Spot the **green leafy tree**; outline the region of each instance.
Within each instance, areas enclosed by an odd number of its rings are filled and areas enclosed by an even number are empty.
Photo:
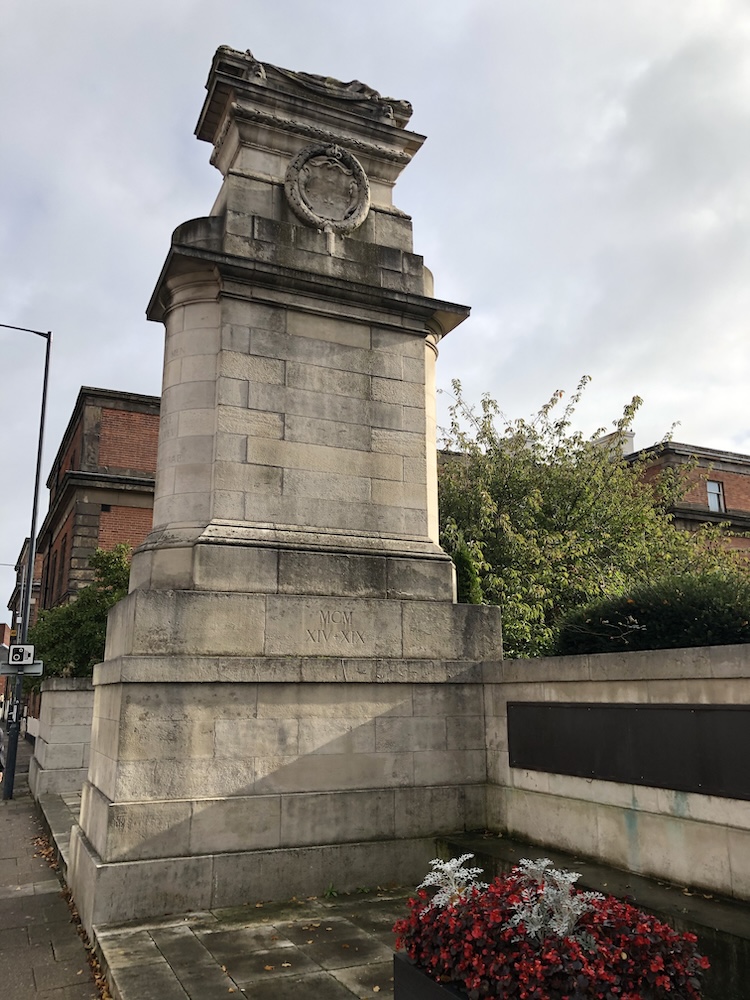
[[[460,601],[501,605],[503,612],[503,642],[506,657],[530,657],[551,653],[559,621],[574,609],[626,591],[636,584],[680,573],[703,572],[740,560],[725,548],[724,533],[711,526],[690,534],[675,527],[668,509],[686,491],[689,467],[681,472],[668,470],[649,482],[643,478],[649,455],[630,463],[623,459],[623,445],[641,401],[637,396],[626,407],[608,435],[602,428],[590,439],[570,427],[588,378],[584,378],[566,405],[558,392],[532,419],[507,420],[489,395],[483,398],[478,414],[464,402],[459,382],[454,382],[455,397],[439,477],[441,543],[457,560]]]
[[[131,551],[128,545],[121,543],[110,550],[97,549],[90,559],[90,565],[94,571],[94,582],[80,590],[72,603],[42,611],[29,636],[36,647],[37,656],[45,662],[45,675],[81,677],[91,675],[95,664],[103,659],[105,642],[107,614],[111,607],[127,594]]]

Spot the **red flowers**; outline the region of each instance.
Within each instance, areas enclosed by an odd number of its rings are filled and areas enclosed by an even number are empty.
[[[437,981],[450,981],[465,991],[471,1000],[499,996],[521,1000],[638,1000],[680,997],[689,1000],[700,1000],[700,975],[709,962],[697,953],[695,935],[677,932],[661,921],[614,897],[594,898],[576,926],[575,936],[559,937],[551,933],[541,942],[531,939],[523,924],[511,925],[524,889],[529,886],[516,868],[509,875],[495,880],[487,889],[471,889],[464,898],[444,907],[425,908],[430,896],[423,889],[409,903],[410,913],[395,924],[396,947],[404,949],[412,960]]]

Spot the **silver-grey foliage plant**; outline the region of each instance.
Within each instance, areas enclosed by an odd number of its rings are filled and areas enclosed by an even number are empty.
[[[519,863],[522,887],[520,901],[514,904],[515,913],[509,922],[510,926],[524,925],[526,936],[539,943],[552,935],[560,938],[571,937],[586,947],[590,946],[589,936],[576,931],[576,925],[582,916],[593,909],[592,901],[604,898],[597,892],[576,892],[572,887],[580,877],[579,873],[554,869],[550,859],[542,858],[535,861],[523,858]]]
[[[422,912],[427,912],[430,908],[454,905],[467,897],[474,889],[480,891],[488,887],[486,883],[477,881],[477,876],[483,873],[483,869],[478,867],[466,868],[462,866],[464,862],[475,856],[469,853],[447,861],[437,859],[431,860],[432,871],[428,873],[418,888],[437,887],[437,891]]]

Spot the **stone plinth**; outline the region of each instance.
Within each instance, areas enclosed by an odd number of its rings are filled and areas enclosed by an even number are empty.
[[[364,87],[260,65],[248,54],[221,48],[214,59],[197,136],[211,143],[224,183],[211,215],[179,226],[147,314],[166,328],[166,344],[153,532],[133,557],[130,594],[110,615],[105,662],[97,668],[91,764],[78,828],[71,839],[71,882],[86,926],[253,899],[319,893],[331,882],[341,887],[419,879],[433,853],[433,834],[484,826],[486,765],[479,663],[501,651],[498,610],[455,605],[453,564],[438,544],[434,369],[439,339],[468,316],[468,308],[434,298],[431,277],[411,245],[411,220],[392,204],[392,186],[424,139],[405,128],[412,109]]]
[[[92,682],[87,678],[51,678],[43,682],[39,728],[29,769],[29,782],[32,794],[37,800],[41,795],[74,792],[82,788],[88,771],[94,697]]]

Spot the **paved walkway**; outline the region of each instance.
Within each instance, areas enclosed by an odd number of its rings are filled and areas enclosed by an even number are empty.
[[[406,913],[406,899],[413,890],[371,890],[355,893],[283,902],[266,902],[152,920],[135,925],[98,929],[97,949],[115,1000],[224,1000],[231,995],[252,1000],[353,1000],[382,1000],[392,997],[393,923]],[[31,745],[21,742],[14,801],[0,803],[0,1000],[98,1000],[99,994],[89,969],[86,953],[59,885],[35,841],[43,833],[26,779]],[[545,849],[557,865],[582,872],[582,887],[634,897],[638,904],[668,917],[678,928],[698,931],[701,948],[714,964],[704,983],[706,997],[739,1000],[748,997],[746,977],[736,973],[750,962],[750,906],[671,886]],[[454,857],[472,851],[489,877],[539,850],[504,838],[463,835],[447,839],[440,847]],[[66,866],[70,828],[80,807],[80,795],[44,796],[40,802],[63,872]]]
[[[99,929],[96,947],[115,1000],[226,1000],[231,994],[256,1000],[350,1000],[354,997],[378,1000],[392,997],[393,923],[406,913],[407,890],[375,890],[318,899],[260,904],[175,916],[132,925]],[[50,796],[41,798],[47,824],[55,840],[61,869],[65,871],[70,828],[81,796]],[[89,997],[87,993],[34,994],[22,992],[17,996],[69,1000]],[[0,998],[7,999],[0,984]]]
[[[138,927],[107,928],[99,932],[98,943],[117,1000],[225,1000],[231,994],[252,1000],[350,1000],[354,997],[376,1000],[393,997],[393,922],[406,912],[406,890],[345,895],[329,899],[314,899],[223,909],[157,921]]]
[[[27,783],[28,763],[33,749],[23,738],[19,743],[18,764],[12,801],[0,801],[0,997],[4,1000],[96,1000],[99,995],[88,964],[86,952],[62,892],[61,882],[42,855],[36,840],[44,834]],[[0,726],[1,755],[5,763],[7,740],[4,729]]]

